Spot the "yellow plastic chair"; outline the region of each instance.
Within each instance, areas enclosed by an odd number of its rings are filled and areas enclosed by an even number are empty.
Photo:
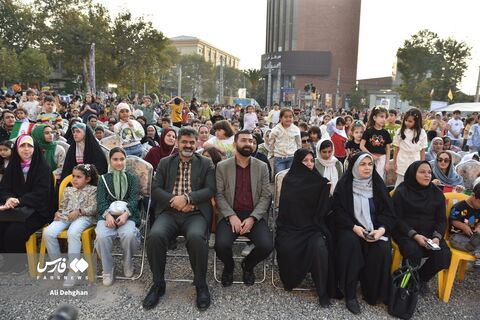
[[[88,277],[89,282],[94,282],[96,278],[93,267],[93,261],[92,257],[93,247],[93,240],[95,237],[94,226],[90,226],[82,232],[81,236],[83,253],[86,260],[89,266],[87,271]],[[64,190],[72,181],[72,175],[68,175],[64,179],[60,185],[59,190],[58,205],[60,206]],[[43,237],[42,238],[40,248],[40,258],[39,264],[43,266],[45,257],[46,249],[45,241]],[[68,230],[64,230],[59,234],[57,238],[67,240],[68,238]],[[44,229],[47,227],[45,225]]]
[[[448,227],[444,237],[449,246],[452,254],[451,261],[449,268],[440,272],[438,277],[442,276],[444,281],[442,290],[442,294],[440,296],[441,300],[446,303],[448,302],[450,297],[454,282],[458,268],[458,279],[463,282],[468,261],[472,261],[471,262],[475,261],[475,257],[467,252],[452,248],[450,243],[448,239],[449,234]],[[460,201],[465,200],[469,197],[465,194],[452,192],[453,193],[445,193],[444,195],[447,201],[446,211],[447,221],[449,217],[451,209],[456,202]]]

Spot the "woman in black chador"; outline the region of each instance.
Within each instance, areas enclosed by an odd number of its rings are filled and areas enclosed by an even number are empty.
[[[30,135],[21,135],[16,141],[12,150],[12,156],[0,185],[0,253],[24,253],[26,249],[25,244],[31,234],[35,232],[45,224],[52,221],[55,210],[53,176],[51,170],[43,156],[41,151]],[[5,272],[21,273],[26,269],[23,255],[18,255],[7,258],[1,270]]]
[[[409,166],[405,174],[404,182],[397,187],[393,198],[397,215],[399,220],[393,235],[403,257],[407,259],[414,265],[420,265],[422,258],[429,257],[419,270],[420,284],[420,293],[424,294],[428,292],[427,282],[441,270],[450,267],[451,252],[443,238],[446,227],[445,199],[443,193],[431,182],[432,176],[432,167],[427,161],[416,161]],[[441,248],[436,251],[426,249],[426,239],[430,239]]]
[[[91,164],[95,165],[99,175],[107,173],[108,166],[106,158],[99,144],[90,128],[83,123],[77,123],[72,126],[71,130],[73,135],[73,140],[67,152],[62,172],[61,179],[62,180],[67,176],[71,174],[74,167],[79,164]]]
[[[390,282],[391,248],[389,235],[396,221],[390,196],[382,179],[375,171],[372,156],[368,153],[359,153],[352,157],[347,171],[337,184],[333,196],[333,206],[336,229],[336,265],[340,288],[344,292],[347,309],[355,314],[360,314],[360,309],[356,295],[357,284],[360,280],[363,297],[368,304],[375,305],[379,299],[387,304]]]
[[[327,179],[323,178],[314,167],[314,157],[311,151],[304,149],[300,149],[295,152],[292,166],[283,180],[279,206],[279,214],[277,220],[277,233],[275,243],[279,268],[280,278],[287,290],[291,290],[302,282],[307,273],[311,273],[319,298],[319,302],[322,307],[330,306],[329,296],[333,298],[336,294],[336,285],[332,255],[332,243],[330,234],[325,224],[325,219],[331,209],[329,195],[330,186]]]

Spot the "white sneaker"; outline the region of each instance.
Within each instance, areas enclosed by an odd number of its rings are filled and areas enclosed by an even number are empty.
[[[128,278],[132,278],[134,273],[134,269],[132,259],[129,259],[129,261],[124,261],[123,265],[124,275],[124,276]]]
[[[63,287],[72,287],[76,285],[77,283],[77,277],[74,272],[69,272],[66,277],[68,277],[64,280],[63,285]]]
[[[249,245],[246,245],[243,250],[242,249],[241,255],[245,257],[248,256],[255,247],[255,245],[253,244]]]
[[[111,273],[106,273],[104,272],[102,273],[103,277],[103,285],[106,286],[111,286],[113,284],[114,280],[114,270],[113,267]]]

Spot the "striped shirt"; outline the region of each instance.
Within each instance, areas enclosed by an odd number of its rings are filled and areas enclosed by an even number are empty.
[[[190,202],[190,198],[189,195],[192,191],[191,184],[191,172],[192,160],[188,161],[180,161],[174,186],[172,192],[173,196],[180,196],[187,195]],[[194,210],[197,209],[195,205]]]

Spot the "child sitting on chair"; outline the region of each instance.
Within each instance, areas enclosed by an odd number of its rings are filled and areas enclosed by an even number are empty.
[[[55,214],[54,221],[44,230],[43,235],[50,260],[53,261],[60,258],[60,246],[57,238],[60,233],[68,228],[68,250],[69,260],[76,258],[80,258],[81,246],[81,235],[84,230],[95,223],[95,217],[97,213],[97,205],[96,196],[98,175],[94,165],[88,164],[81,164],[74,167],[72,171],[72,187],[66,187],[63,193],[59,209]],[[77,278],[73,272],[70,270],[63,284],[66,287],[74,286]]]
[[[116,237],[120,237],[120,241],[123,251],[123,269],[125,278],[132,278],[134,271],[132,258],[139,246],[140,242],[140,235],[137,228],[140,224],[140,214],[138,208],[138,202],[140,194],[138,179],[136,176],[126,171],[126,152],[121,147],[115,147],[109,151],[109,172],[100,177],[97,191],[98,215],[97,213],[96,240],[95,247],[101,258],[103,273],[103,283],[106,287],[112,285],[114,278],[114,263],[112,253],[113,241]]]
[[[450,233],[450,242],[453,248],[469,252],[476,257],[475,266],[480,268],[480,184],[476,184],[471,195],[466,200],[456,203],[452,208],[450,215],[451,230]]]

